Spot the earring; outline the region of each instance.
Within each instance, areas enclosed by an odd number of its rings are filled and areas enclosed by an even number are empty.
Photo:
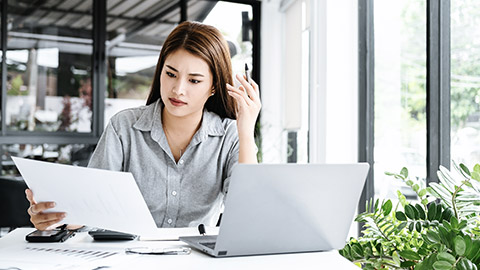
[[[214,92],[213,90],[211,95],[212,97],[215,93],[215,90]]]

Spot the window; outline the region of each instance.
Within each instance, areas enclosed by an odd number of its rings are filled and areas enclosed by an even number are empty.
[[[40,131],[51,132],[60,131],[88,133],[92,131],[92,76],[91,72],[92,61],[92,16],[90,12],[92,5],[91,1],[83,1],[79,4],[74,1],[64,1],[52,10],[47,9],[54,1],[49,1],[40,9],[33,3],[14,1],[9,1],[6,63],[7,67],[7,96],[5,112],[6,129],[10,131]]]
[[[375,84],[375,107],[374,160],[375,197],[384,198],[396,198],[396,191],[400,190],[408,197],[415,198],[415,193],[400,181],[384,174],[386,171],[398,173],[403,166],[409,169],[410,175],[422,179],[426,179],[426,1],[419,1],[413,0],[390,2],[379,0],[374,2]]]
[[[480,33],[475,25],[480,23],[480,3],[476,1],[451,1],[451,152],[452,160],[458,163],[464,163],[470,168],[475,164],[480,162],[480,54]]]

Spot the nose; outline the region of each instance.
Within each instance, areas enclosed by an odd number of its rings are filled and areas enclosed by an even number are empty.
[[[186,83],[181,80],[178,80],[174,85],[172,89],[172,92],[177,95],[184,95],[185,93],[185,91]]]

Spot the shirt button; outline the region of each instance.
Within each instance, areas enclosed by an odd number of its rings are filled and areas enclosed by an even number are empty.
[[[175,196],[177,195],[177,192],[176,191],[172,191],[172,195]]]
[[[183,165],[184,164],[184,160],[182,158],[179,162],[180,165]]]
[[[172,219],[169,219],[168,218],[167,223],[171,224],[173,221]]]

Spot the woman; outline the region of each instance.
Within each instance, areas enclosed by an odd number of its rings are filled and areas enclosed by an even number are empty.
[[[184,22],[177,26],[166,39],[161,51],[151,89],[146,106],[121,111],[111,118],[90,160],[89,167],[132,172],[158,227],[178,227],[195,226],[199,224],[214,225],[217,220],[223,198],[226,193],[233,166],[237,163],[256,163],[256,148],[254,140],[254,126],[261,107],[258,85],[254,82],[248,83],[243,75],[235,76],[241,84],[239,88],[233,87],[232,71],[228,46],[221,34],[216,28],[195,22]],[[28,211],[32,222],[37,229],[44,230],[54,226],[64,218],[67,213],[43,213],[44,210],[54,207],[54,202],[44,202],[36,203],[30,190],[25,191],[31,205]]]

